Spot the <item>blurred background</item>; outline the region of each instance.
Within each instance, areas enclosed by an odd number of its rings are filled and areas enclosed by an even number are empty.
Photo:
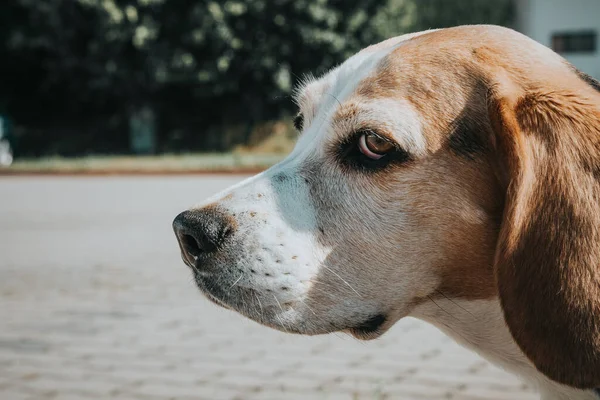
[[[492,23],[516,28],[565,55],[588,74],[599,77],[600,61],[596,43],[600,2],[596,0],[376,0],[65,0],[5,0],[0,7],[0,110],[2,131],[10,141],[15,158],[66,157],[97,155],[162,154],[225,152],[284,153],[291,148],[294,134],[289,120],[295,109],[289,97],[295,85],[307,72],[318,76],[367,45],[408,32],[463,24]]]
[[[180,256],[170,222],[180,211],[282,159],[292,149],[296,135],[290,122],[296,111],[289,94],[306,73],[319,75],[369,44],[406,32],[471,23],[492,23],[513,27],[561,53],[584,72],[600,79],[600,54],[596,40],[600,25],[600,0],[1,0],[0,5],[0,295],[0,400],[87,399],[159,400],[170,399],[350,399],[537,399],[532,389],[458,345],[427,324],[407,317],[376,342],[362,343],[342,335],[300,337],[273,331],[211,304],[198,293]]]
[[[515,21],[516,6],[507,0],[490,2],[479,0],[193,0],[4,0],[0,6],[0,110],[12,135],[15,159],[57,156],[68,156],[250,151],[265,153],[288,152],[295,135],[289,122],[295,108],[289,97],[296,83],[308,72],[319,76],[365,46],[399,34],[431,28],[473,23],[512,25]]]

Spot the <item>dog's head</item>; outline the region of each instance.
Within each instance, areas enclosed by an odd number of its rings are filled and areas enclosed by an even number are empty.
[[[185,262],[192,268],[198,286],[211,300],[261,323],[288,332],[311,334],[346,331],[359,338],[376,338],[421,303],[439,297],[470,299],[500,298],[508,327],[519,346],[540,370],[555,380],[582,387],[600,386],[600,96],[582,76],[552,51],[510,30],[491,26],[473,26],[426,32],[395,38],[364,50],[319,79],[307,81],[297,92],[299,140],[293,152],[280,164],[177,216],[174,225]]]

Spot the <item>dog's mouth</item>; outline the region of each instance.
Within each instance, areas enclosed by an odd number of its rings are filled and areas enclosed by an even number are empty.
[[[204,296],[210,301],[219,306],[229,310],[234,310],[232,306],[231,306],[223,299],[224,295],[223,291],[217,286],[213,284],[203,276],[194,269],[194,280],[197,287]]]
[[[384,329],[382,329],[384,325],[388,319],[386,315],[382,313],[373,316],[368,319],[362,323],[346,330],[353,336],[358,339],[365,340],[369,340],[374,339],[380,337],[384,333]]]
[[[317,335],[338,332],[344,332],[360,340],[370,340],[378,338],[387,331],[390,320],[387,314],[379,312],[367,317],[361,322],[354,324],[349,321],[336,323],[332,321],[318,327],[314,327],[314,321],[305,320],[301,319],[295,323],[283,323],[277,317],[277,308],[270,306],[254,304],[256,298],[262,297],[259,293],[247,288],[233,288],[229,291],[223,289],[221,285],[217,285],[212,279],[201,274],[194,273],[196,285],[202,294],[209,300],[215,304],[226,309],[237,312],[265,326],[290,333],[309,335]],[[306,318],[312,319],[308,312]],[[322,323],[323,319],[318,320]],[[246,293],[250,291],[255,293]]]

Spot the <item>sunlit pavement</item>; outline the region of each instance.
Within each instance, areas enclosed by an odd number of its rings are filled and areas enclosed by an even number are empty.
[[[429,325],[412,319],[402,321],[377,341],[360,342],[340,334],[317,337],[292,336],[273,331],[209,303],[194,289],[188,269],[183,265],[171,228],[171,221],[180,210],[241,179],[237,177],[172,177],[0,178],[0,400],[42,399],[294,399],[538,399],[533,392],[507,373],[500,371],[467,350],[461,348]]]

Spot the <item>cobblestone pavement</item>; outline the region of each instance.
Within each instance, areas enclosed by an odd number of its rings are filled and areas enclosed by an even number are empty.
[[[538,399],[526,386],[446,338],[433,327],[413,319],[403,320],[381,339],[362,343],[341,334],[317,337],[301,337],[276,332],[209,303],[194,289],[188,269],[181,262],[170,222],[179,211],[240,179],[236,177],[38,178],[0,178],[0,400],[75,399],[208,399],[289,400],[386,399]]]

